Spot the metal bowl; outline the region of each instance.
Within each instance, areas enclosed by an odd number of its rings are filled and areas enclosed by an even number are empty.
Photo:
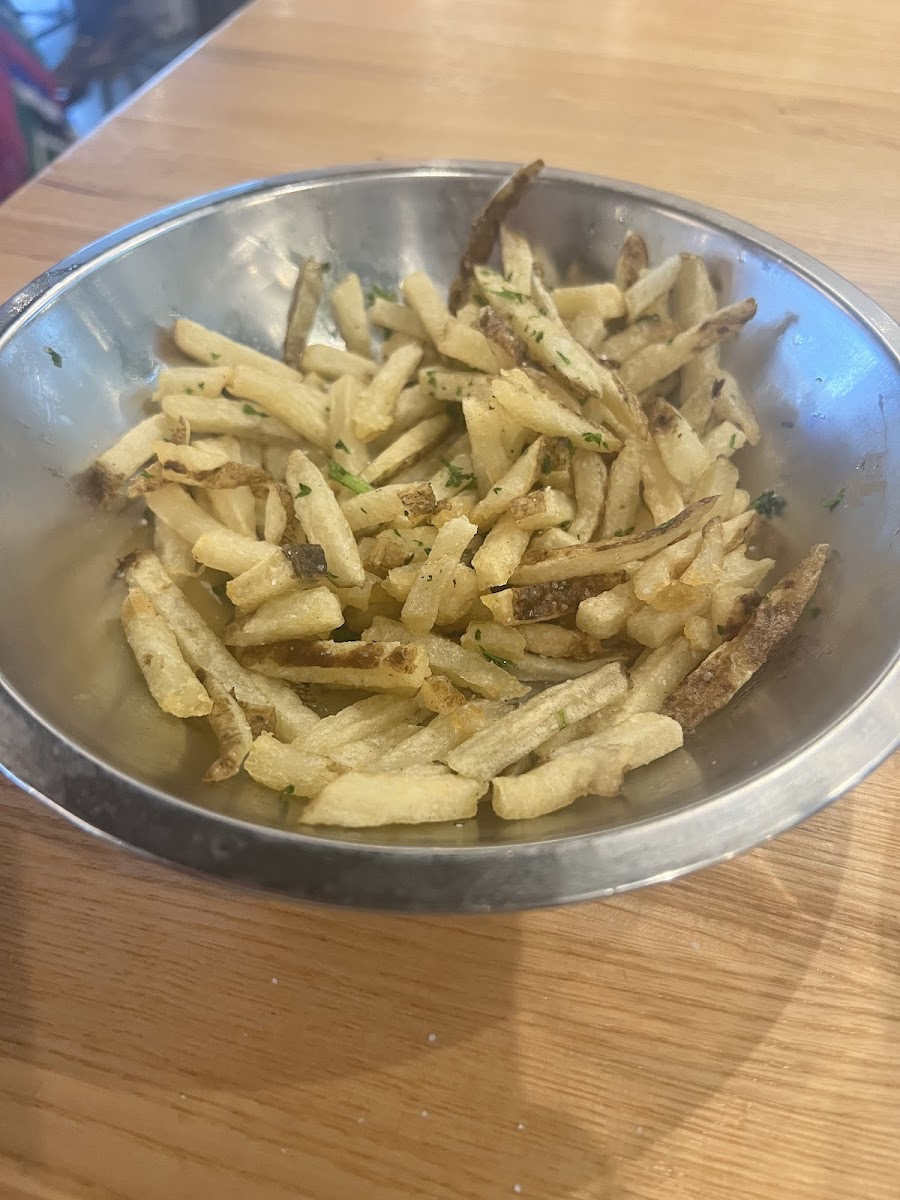
[[[739,453],[742,480],[753,493],[772,486],[789,498],[786,515],[771,525],[780,562],[791,563],[814,540],[835,547],[812,612],[749,688],[687,740],[684,750],[630,776],[623,799],[582,802],[535,822],[504,824],[487,815],[458,826],[298,833],[281,825],[277,800],[245,779],[210,787],[197,782],[210,753],[205,734],[158,712],[143,688],[118,628],[119,588],[111,583],[117,558],[133,544],[135,515],[102,515],[80,499],[71,479],[138,417],[174,314],[183,313],[266,350],[278,346],[298,258],[310,253],[385,286],[419,266],[448,282],[473,214],[509,169],[500,164],[439,164],[416,167],[371,166],[312,173],[253,183],[183,204],[102,240],[38,279],[0,310],[0,756],[10,777],[90,830],[186,867],[323,902],[411,910],[513,909],[599,896],[665,879],[733,855],[788,828],[851,787],[895,746],[899,722],[900,330],[875,304],[824,267],[766,234],[693,203],[625,184],[561,171],[547,171],[516,213],[517,222],[565,267],[573,262],[607,276],[628,226],[644,234],[654,260],[682,249],[704,255],[725,300],[755,295],[760,311],[749,332],[725,350],[725,360],[755,401],[763,429],[761,447]],[[831,512],[822,503],[842,491],[844,501]]]

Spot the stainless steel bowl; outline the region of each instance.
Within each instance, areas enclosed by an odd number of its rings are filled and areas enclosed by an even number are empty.
[[[100,515],[79,498],[70,480],[138,417],[174,314],[184,313],[266,349],[278,346],[298,257],[311,253],[385,286],[419,266],[448,282],[472,215],[509,168],[498,164],[437,164],[418,167],[373,166],[311,173],[246,185],[178,206],[100,241],[41,277],[0,310],[0,758],[11,778],[85,827],[174,863],[321,902],[415,910],[512,909],[598,896],[664,879],[728,857],[783,831],[846,791],[894,747],[900,722],[900,554],[900,330],[875,304],[825,268],[766,234],[693,203],[625,184],[557,170],[542,176],[517,213],[517,222],[564,266],[574,261],[606,275],[628,226],[645,235],[654,260],[681,249],[704,255],[725,299],[755,295],[760,312],[750,331],[724,354],[758,407],[764,434],[760,448],[739,454],[742,476],[751,492],[774,486],[789,498],[786,516],[772,525],[780,560],[790,563],[813,540],[835,547],[812,615],[738,699],[689,738],[684,750],[630,776],[623,800],[585,801],[539,821],[506,825],[487,816],[461,826],[297,833],[279,826],[277,801],[247,780],[211,787],[197,782],[210,751],[204,734],[159,713],[146,695],[118,629],[119,588],[111,583],[117,559],[131,542],[135,517]],[[834,512],[822,505],[842,488],[845,500]]]

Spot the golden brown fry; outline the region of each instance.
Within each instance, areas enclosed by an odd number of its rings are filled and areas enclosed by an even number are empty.
[[[325,450],[331,449],[324,400],[321,393],[305,384],[298,375],[296,382],[289,383],[248,367],[237,367],[229,387],[233,395],[251,403],[240,406],[245,413],[247,409],[264,412],[293,431],[295,441],[297,434]]]
[[[137,663],[156,702],[164,712],[182,718],[207,715],[212,711],[213,703],[209,695],[185,661],[170,626],[159,616],[147,595],[140,588],[131,588],[123,603],[121,617],[124,631]]]
[[[319,469],[303,451],[298,449],[292,452],[286,469],[286,483],[293,497],[296,514],[309,540],[320,545],[324,551],[330,575],[339,586],[352,587],[363,585],[365,573],[353,533],[345,515]]]
[[[504,182],[473,221],[466,247],[461,257],[459,269],[449,291],[449,309],[455,314],[471,297],[474,291],[473,268],[477,264],[486,262],[492,253],[502,223],[544,166],[543,160],[537,159],[531,163],[516,170],[510,178]]]
[[[648,250],[643,238],[634,231],[628,230],[614,268],[614,282],[620,290],[625,291],[636,283],[642,272],[647,269],[649,261]]]
[[[334,825],[351,828],[358,828],[397,824],[414,824],[455,821],[473,817],[477,811],[477,802],[485,787],[477,782],[448,775],[438,776],[408,772],[397,774],[366,773],[361,771],[347,773],[325,787],[304,809],[301,819],[303,824]]]
[[[356,688],[412,694],[420,688],[429,669],[427,652],[419,645],[405,645],[397,641],[368,642],[288,641],[275,644],[248,647],[243,656],[243,664],[251,670],[295,683],[316,683],[339,687]]]
[[[284,361],[292,367],[298,367],[308,338],[316,319],[324,285],[325,265],[307,257],[300,265],[289,308],[283,350]]]
[[[343,624],[343,612],[338,598],[326,587],[293,590],[266,601],[249,614],[235,621],[226,629],[224,639],[226,645],[241,646],[260,645],[297,639],[326,637]]]
[[[725,705],[762,666],[793,628],[816,588],[830,548],[824,544],[814,545],[795,568],[776,583],[737,635],[714,650],[666,701],[662,712],[678,721],[684,729],[690,730]]]
[[[552,552],[539,561],[531,562],[527,553],[512,578],[513,584],[530,584],[603,573],[621,568],[627,563],[645,558],[685,536],[705,521],[715,500],[709,497],[686,508],[675,517],[646,532],[579,545]]]
[[[238,773],[253,744],[253,735],[247,718],[231,691],[227,690],[211,673],[203,671],[198,675],[212,699],[212,708],[207,717],[219,744],[219,758],[210,765],[203,777],[203,782],[208,783],[220,782],[233,777]]]

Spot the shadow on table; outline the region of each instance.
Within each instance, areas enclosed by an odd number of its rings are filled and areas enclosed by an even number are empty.
[[[308,909],[198,881],[140,861],[81,835],[17,797],[0,844],[0,952],[8,955],[0,998],[0,1152],[51,1173],[79,1169],[92,1197],[143,1200],[240,1200],[252,1174],[254,1200],[289,1200],[299,1178],[316,1179],[303,1200],[345,1200],[367,1179],[367,1200],[485,1196],[486,1180],[505,1194],[623,1200],[622,1175],[740,1067],[791,998],[828,923],[840,881],[852,814],[851,804],[830,810],[819,864],[803,863],[803,850],[789,838],[726,866],[665,887],[564,913],[460,919],[408,918]],[[173,1190],[166,1147],[192,1165],[191,1182]],[[71,1121],[90,1122],[90,1153],[75,1150],[63,1127]],[[23,881],[18,863],[27,839],[30,877]],[[193,1156],[214,1143],[215,1168]],[[554,1090],[541,1095],[542,1055]],[[530,959],[520,962],[525,933]]]

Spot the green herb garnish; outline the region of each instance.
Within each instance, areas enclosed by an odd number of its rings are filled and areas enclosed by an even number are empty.
[[[448,473],[446,481],[447,488],[459,488],[465,490],[475,487],[475,477],[473,473],[464,472],[455,464],[442,457],[441,462],[446,469]]]
[[[49,355],[54,366],[58,368],[61,368],[63,364],[62,356],[53,348],[49,346],[44,347],[45,352]]]
[[[311,494],[312,489],[308,486],[303,484],[298,484],[298,490],[296,494],[296,498],[302,498],[307,496]]]
[[[338,440],[334,445],[335,450],[341,450],[349,453],[348,448],[342,440]]]
[[[357,494],[362,494],[374,490],[370,484],[348,471],[339,464],[332,460],[328,467],[328,474],[333,479]]]
[[[544,330],[540,330],[535,332],[534,337],[534,341],[539,344],[544,338]]]
[[[270,415],[260,410],[255,409],[252,405],[245,403],[242,407],[242,411],[247,415],[263,417],[267,417]]]
[[[564,730],[568,725],[568,723],[565,711],[561,709],[557,711],[556,716],[557,724],[560,731]]]
[[[618,538],[628,536],[634,532],[634,525],[623,530],[616,530],[613,536]]]
[[[325,574],[328,579],[336,583],[338,578],[336,574],[330,571],[326,570]]]
[[[221,358],[221,353],[215,352],[210,352],[210,359],[217,360]]]
[[[571,365],[571,360],[564,354],[560,351],[557,350],[556,353],[560,360],[567,366]]]
[[[732,450],[736,448],[736,433],[732,434],[729,440],[729,446]]]
[[[725,632],[724,626],[720,624],[717,624],[716,628],[718,635],[723,636]]]
[[[526,298],[521,292],[515,291],[509,288],[503,288],[496,291],[494,294],[502,298],[518,303],[524,303]]]
[[[194,389],[191,387],[187,387],[186,390],[186,394],[193,395],[195,394]]]
[[[821,506],[828,511],[833,511],[840,506],[844,499],[845,489],[843,486],[835,496],[823,501]]]
[[[511,670],[513,665],[511,662],[493,654],[488,651],[482,646],[480,651],[484,658],[490,662],[506,670]]]
[[[786,499],[778,494],[772,489],[766,489],[749,506],[762,515],[769,518],[782,515],[787,503]]]
[[[376,299],[381,299],[389,302],[396,303],[398,298],[396,293],[377,284],[372,284],[367,293],[367,305],[371,307]]]
[[[480,628],[477,628],[474,633],[474,639],[477,641],[481,641],[482,636],[482,632]]]
[[[590,443],[595,443],[604,449],[608,449],[608,446],[602,434],[589,432],[582,435],[584,441]]]

